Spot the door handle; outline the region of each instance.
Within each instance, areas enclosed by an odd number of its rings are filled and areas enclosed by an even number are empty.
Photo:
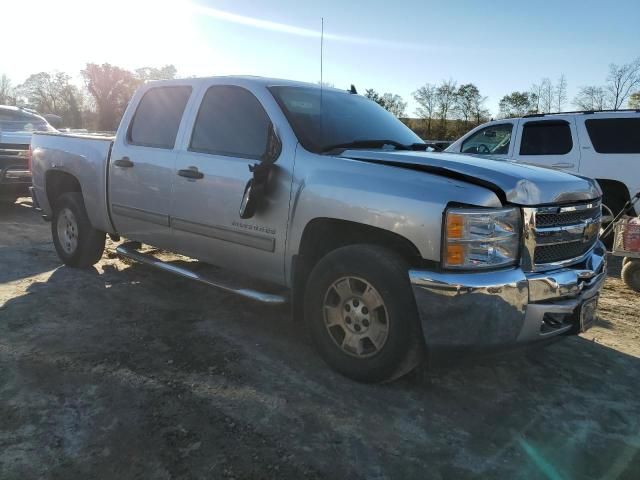
[[[553,166],[551,167],[560,168],[572,168],[576,165],[573,163],[556,163],[551,165]]]
[[[187,169],[184,169],[178,170],[178,175],[186,178],[193,179],[201,179],[205,176],[204,175],[203,173],[198,171],[197,167],[192,166]]]
[[[130,168],[134,166],[134,163],[126,156],[122,158],[114,161],[114,165],[118,167],[125,168]]]

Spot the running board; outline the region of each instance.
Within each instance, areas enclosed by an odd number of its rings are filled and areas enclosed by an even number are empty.
[[[151,255],[137,251],[140,245],[136,242],[130,242],[119,245],[116,249],[116,252],[123,256],[159,269],[171,273],[194,280],[213,287],[259,302],[272,305],[279,305],[287,302],[287,296],[263,292],[257,290],[244,288],[235,288],[220,281],[215,281],[205,277],[200,274],[190,270],[162,261]]]

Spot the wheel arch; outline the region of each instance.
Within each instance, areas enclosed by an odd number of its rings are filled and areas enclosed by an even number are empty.
[[[53,208],[56,199],[63,194],[71,192],[77,192],[82,194],[82,188],[79,180],[72,174],[65,171],[57,170],[51,170],[46,173],[45,180],[45,189],[49,205]]]
[[[399,254],[412,266],[422,265],[427,261],[423,259],[417,246],[406,238],[394,232],[381,228],[346,220],[335,218],[320,217],[313,219],[307,223],[303,231],[298,251],[292,260],[291,277],[292,294],[294,318],[302,317],[303,310],[302,305],[307,281],[310,273],[319,260],[335,249],[349,245],[360,244],[370,244],[385,247]]]
[[[617,180],[600,178],[596,178],[596,180],[600,186],[603,192],[603,203],[611,208],[613,207],[607,203],[607,199],[610,203],[614,199],[621,203],[620,207],[630,200],[631,195],[627,186],[624,182]]]

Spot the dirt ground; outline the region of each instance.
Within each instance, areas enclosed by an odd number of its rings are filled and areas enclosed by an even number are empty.
[[[24,199],[12,207],[0,207],[0,479],[54,478],[59,479],[279,478],[368,478],[635,479],[640,478],[640,296],[627,289],[618,278],[619,262],[614,261],[599,308],[600,322],[585,336],[567,338],[541,350],[418,371],[392,384],[377,386],[360,385],[339,376],[324,365],[286,308],[271,309],[137,264],[124,263],[108,252],[96,268],[85,272],[62,267],[50,241],[49,228]]]

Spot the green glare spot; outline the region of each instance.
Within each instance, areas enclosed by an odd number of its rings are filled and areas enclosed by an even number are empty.
[[[522,448],[532,460],[538,468],[543,474],[547,479],[554,480],[562,480],[562,476],[557,472],[553,466],[544,459],[540,453],[525,440],[519,437],[518,442]]]

